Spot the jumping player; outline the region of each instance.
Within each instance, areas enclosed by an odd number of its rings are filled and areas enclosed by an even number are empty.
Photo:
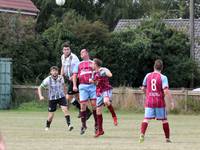
[[[94,82],[96,82],[97,87],[96,91],[97,95],[97,100],[96,104],[97,108],[97,116],[98,130],[95,136],[95,137],[99,137],[99,136],[104,134],[103,127],[103,123],[102,110],[104,105],[107,106],[108,110],[111,112],[113,119],[114,125],[118,125],[117,118],[116,114],[113,108],[111,103],[112,91],[112,87],[109,82],[109,78],[112,77],[112,74],[108,68],[102,67],[102,61],[99,59],[95,58],[93,61],[93,69],[95,70],[96,74],[94,80]],[[91,82],[93,82],[92,80]]]
[[[148,73],[145,77],[143,81],[143,86],[140,88],[146,93],[145,108],[145,114],[144,119],[141,125],[141,131],[139,143],[140,141],[140,143],[144,141],[144,138],[145,132],[148,126],[148,122],[150,119],[154,119],[161,120],[163,125],[163,129],[165,134],[166,142],[170,143],[171,142],[170,137],[170,131],[169,124],[167,120],[167,115],[165,101],[164,99],[165,95],[168,96],[168,97],[171,102],[171,106],[173,110],[174,106],[174,103],[171,95],[169,89],[168,81],[167,77],[162,74],[161,73],[161,72],[163,68],[163,64],[162,60],[159,59],[155,61],[154,68],[154,72]]]
[[[61,57],[62,66],[61,69],[61,74],[67,81],[68,86],[67,89],[67,93],[66,97],[68,101],[72,103],[75,107],[79,109],[79,118],[80,116],[80,109],[79,96],[79,92],[77,91],[73,91],[73,83],[72,78],[73,74],[72,72],[75,66],[79,64],[79,62],[80,62],[78,58],[75,54],[71,52],[70,46],[66,41],[63,45],[63,55]],[[92,113],[91,112],[87,106],[86,110],[87,114],[87,118],[88,120]],[[77,81],[77,87],[79,83]]]
[[[90,101],[93,108],[93,113],[95,124],[95,132],[97,129],[97,125],[96,106],[96,85],[89,82],[89,81],[92,77],[93,72],[92,65],[92,61],[90,60],[88,51],[86,49],[82,49],[80,53],[81,57],[83,60],[76,67],[73,72],[74,73],[73,78],[73,90],[76,91],[79,89],[80,96],[81,110],[81,119],[82,125],[80,133],[81,135],[84,134],[87,128],[86,123],[86,108],[88,104],[88,101]],[[78,89],[77,86],[77,77],[80,83]]]
[[[45,131],[49,130],[50,126],[54,116],[54,112],[55,112],[57,108],[57,104],[59,104],[65,116],[66,122],[68,126],[68,130],[70,131],[73,130],[73,126],[72,126],[70,121],[70,117],[67,106],[68,105],[65,97],[66,93],[66,88],[65,86],[63,77],[61,75],[57,75],[59,74],[59,70],[58,67],[54,66],[53,65],[50,69],[50,76],[49,76],[43,80],[42,84],[38,87],[38,93],[40,100],[44,100],[44,98],[42,94],[42,88],[48,88],[49,103],[48,112],[49,110],[48,117],[48,118],[46,122],[46,126]]]

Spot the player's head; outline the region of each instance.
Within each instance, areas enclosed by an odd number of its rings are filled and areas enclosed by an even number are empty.
[[[71,51],[70,46],[68,42],[64,42],[66,43],[63,43],[62,47],[63,49],[62,50],[64,55],[67,57],[71,54]]]
[[[154,70],[161,71],[163,70],[163,63],[161,59],[157,59],[154,64]]]
[[[57,66],[53,66],[50,68],[50,72],[51,76],[56,77],[58,76],[59,72],[59,68]]]
[[[80,53],[82,59],[85,60],[89,59],[89,53],[87,49],[82,49]]]
[[[93,61],[93,69],[95,69],[95,70],[101,67],[102,67],[102,61],[100,59],[96,58],[94,58]]]

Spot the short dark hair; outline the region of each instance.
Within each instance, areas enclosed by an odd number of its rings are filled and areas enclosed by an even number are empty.
[[[59,71],[59,68],[57,66],[53,66],[50,68],[50,72],[51,70],[55,70]]]
[[[102,60],[98,59],[99,58],[94,58],[93,60],[96,65],[100,67],[102,66]]]
[[[157,59],[156,61],[155,59],[154,68],[155,69],[159,71],[162,71],[163,69],[163,61],[161,59]]]
[[[62,48],[66,47],[70,47],[70,43],[69,42],[65,42],[62,44]]]

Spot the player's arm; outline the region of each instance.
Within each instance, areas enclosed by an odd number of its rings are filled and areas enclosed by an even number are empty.
[[[171,108],[172,109],[174,109],[175,103],[174,105],[174,101],[171,94],[170,90],[167,88],[165,88],[164,91],[165,96],[170,100]]]
[[[61,82],[63,86],[64,94],[67,95],[67,90],[65,82],[63,76],[61,79]]]
[[[171,105],[171,109],[174,109],[174,100],[173,99],[170,91],[169,88],[168,80],[166,76],[162,76],[162,89],[163,87],[164,94],[170,101]]]
[[[104,67],[103,67],[99,69],[101,77],[102,76],[112,77],[112,74],[110,70]]]
[[[78,91],[77,84],[77,78],[78,74],[76,73],[74,73],[72,78],[73,84],[73,91]]]
[[[61,65],[62,63],[60,75],[64,76],[64,68],[63,63],[64,65],[63,56],[62,54],[61,59]]]
[[[38,88],[38,95],[40,100],[44,100],[44,98],[42,94],[42,88],[44,88],[40,85]]]
[[[106,68],[104,68],[105,70],[106,76],[111,77],[112,77],[112,74],[110,70]]]
[[[79,63],[77,63],[75,67],[73,69],[73,74],[72,78],[73,86],[73,91],[78,91],[77,83],[78,73],[79,69],[78,69],[79,67]]]
[[[38,88],[38,95],[40,100],[44,100],[44,98],[42,94],[42,89],[47,87],[49,82],[49,78],[48,77],[44,80],[43,81],[39,87]]]
[[[141,87],[139,88],[145,93],[146,93],[147,81],[148,74],[147,74],[144,79]]]
[[[62,64],[60,75],[64,76],[64,68]]]

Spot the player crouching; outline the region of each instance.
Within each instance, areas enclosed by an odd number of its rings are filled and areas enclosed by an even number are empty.
[[[61,75],[57,75],[59,74],[59,70],[58,67],[54,66],[53,65],[50,69],[50,76],[49,76],[43,80],[42,84],[38,87],[38,92],[39,98],[40,100],[44,100],[44,98],[42,95],[42,88],[48,88],[49,104],[48,109],[49,113],[48,114],[48,118],[46,122],[46,126],[45,130],[49,130],[51,122],[52,122],[54,116],[54,112],[55,112],[57,108],[57,104],[59,104],[65,116],[66,122],[68,126],[68,130],[70,131],[73,130],[73,127],[70,122],[70,117],[67,106],[68,105],[65,97],[66,93],[65,85],[63,77]]]
[[[96,102],[97,108],[97,119],[98,129],[95,135],[95,137],[98,137],[104,134],[103,128],[103,124],[102,109],[105,104],[111,113],[113,118],[114,124],[114,125],[118,125],[117,118],[116,114],[113,108],[111,103],[112,91],[112,87],[109,82],[109,77],[112,77],[112,74],[109,69],[102,67],[102,61],[96,58],[93,61],[93,69],[95,70],[95,74],[94,81],[96,82],[97,86],[96,92],[97,94],[97,104]]]

